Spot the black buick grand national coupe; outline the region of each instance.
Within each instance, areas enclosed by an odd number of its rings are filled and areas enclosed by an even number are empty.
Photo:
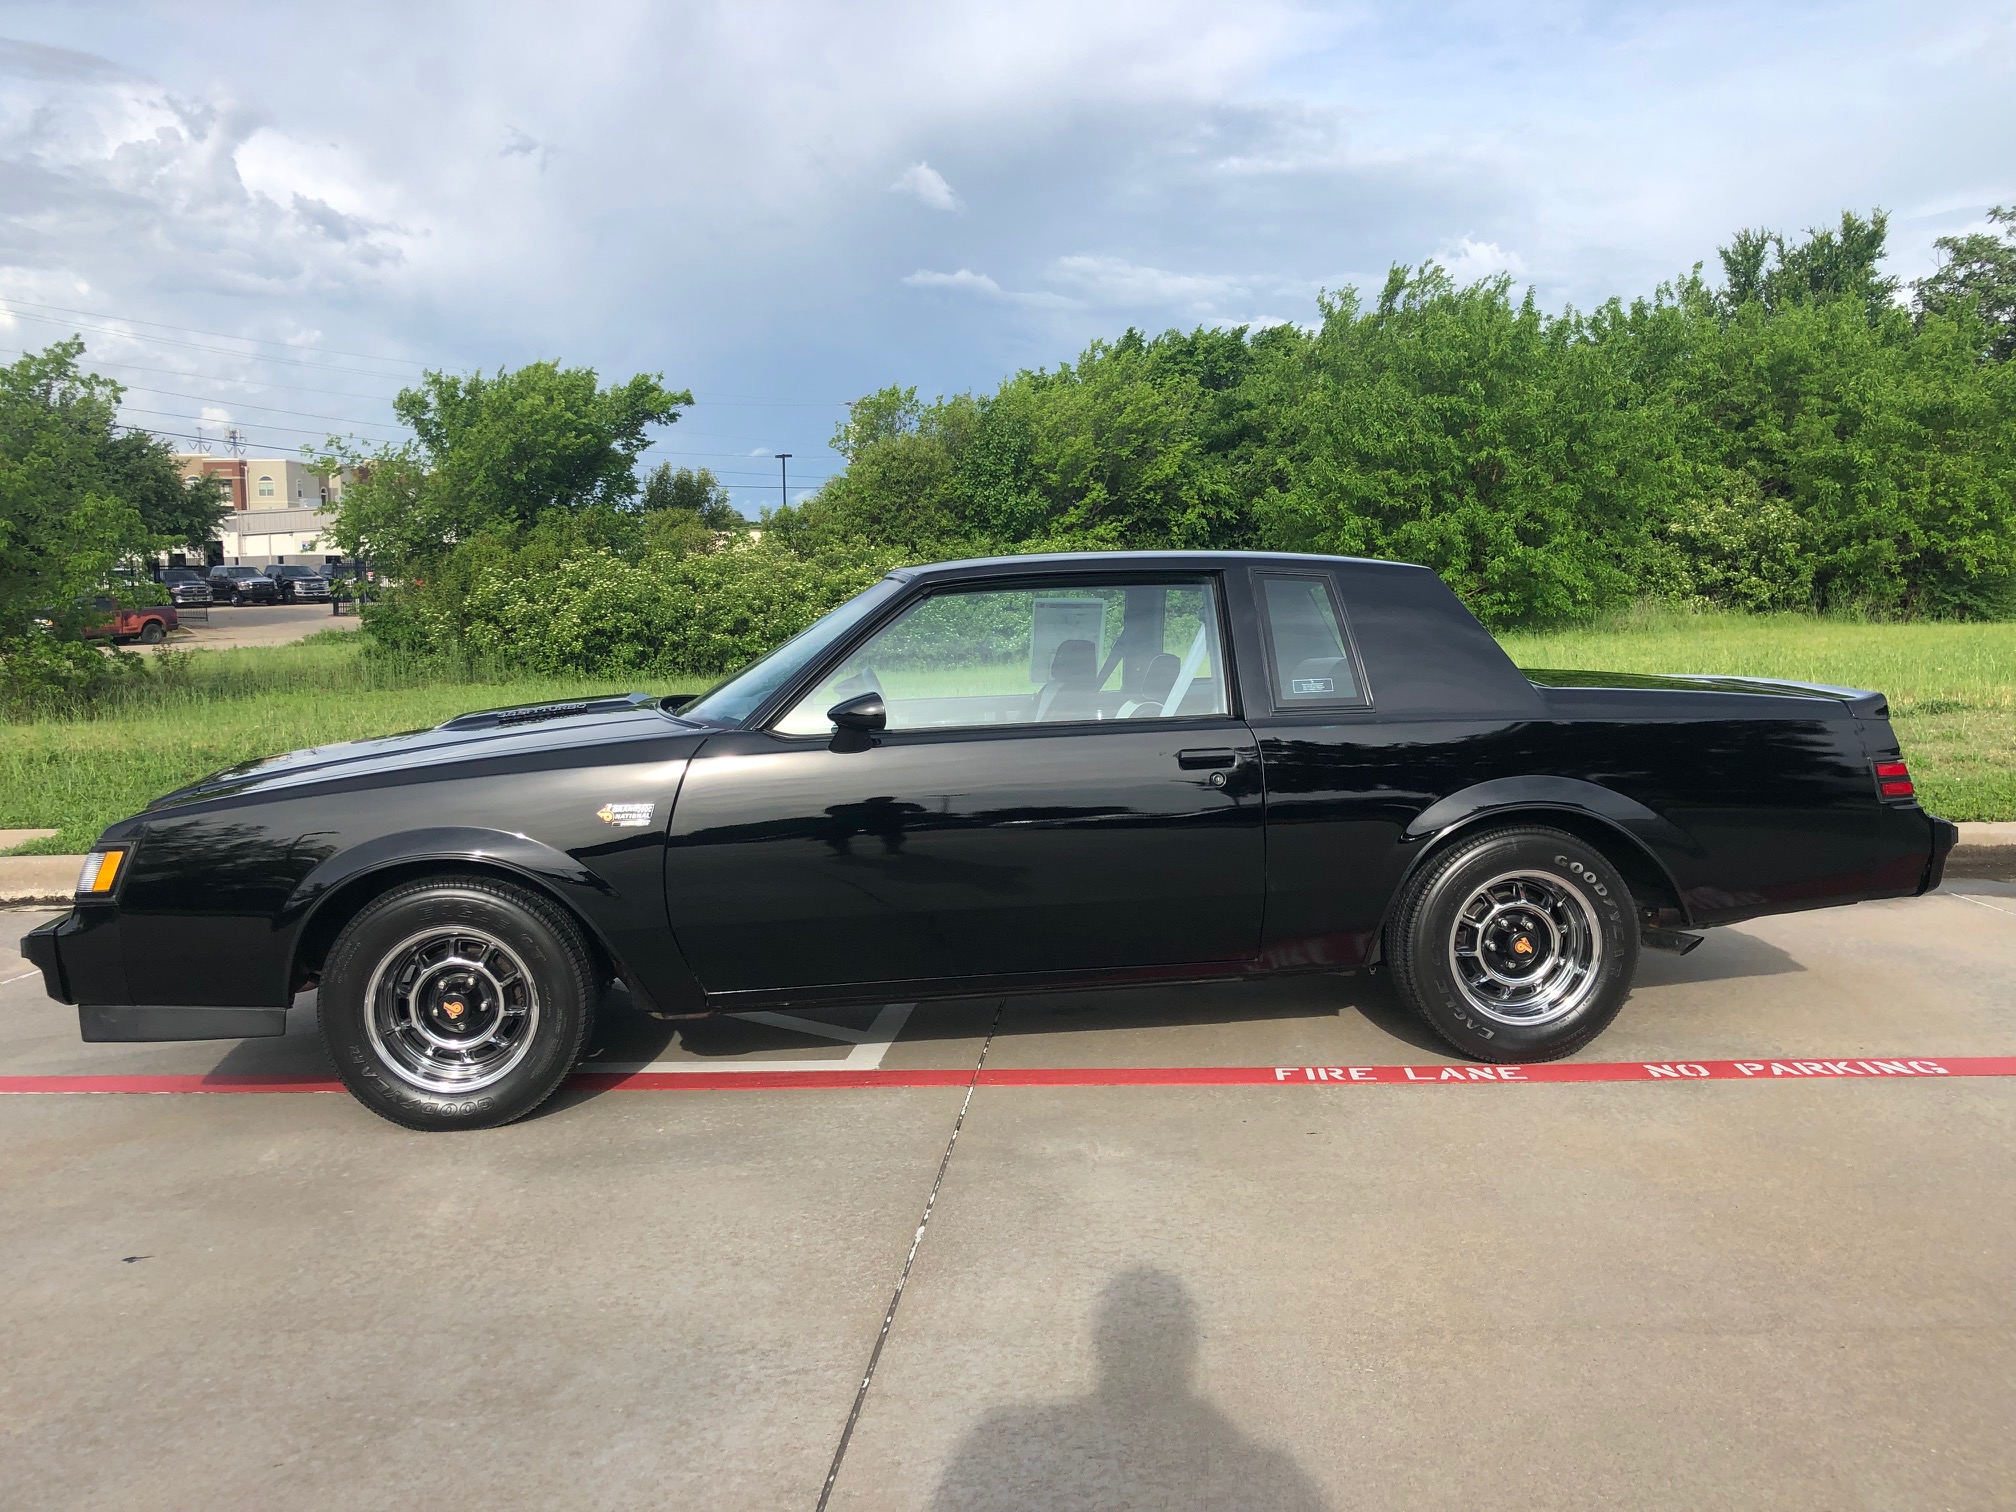
[[[1687,949],[1693,929],[1776,912],[1923,893],[1937,885],[1955,829],[1919,808],[1880,693],[1737,678],[1521,672],[1431,571],[1398,563],[1285,555],[1142,553],[975,560],[896,571],[742,673],[683,707],[642,694],[467,714],[430,731],[288,754],[218,773],[107,829],[82,872],[74,911],[24,941],[55,997],[77,1004],[86,1041],[277,1036],[295,993],[318,986],[321,1031],[344,1081],[373,1111],[417,1129],[498,1125],[541,1104],[575,1063],[600,992],[612,978],[661,1014],[1384,966],[1400,992],[1457,1051],[1491,1061],[1538,1061],[1573,1053],[1609,1024],[1630,989],[1640,947]]]

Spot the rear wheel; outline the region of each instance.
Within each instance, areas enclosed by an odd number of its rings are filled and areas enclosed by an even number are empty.
[[[1535,827],[1491,831],[1457,844],[1410,883],[1387,929],[1384,952],[1399,991],[1443,1039],[1465,1055],[1496,1062],[1539,1062],[1567,1056],[1593,1040],[1618,1013],[1635,977],[1638,948],[1634,901],[1626,881],[1599,851],[1564,831]]]
[[[157,645],[165,639],[166,632],[164,624],[160,620],[149,619],[143,625],[138,638],[141,643],[147,645]]]
[[[597,982],[586,945],[572,919],[547,899],[526,889],[485,877],[461,876],[430,879],[399,887],[366,906],[344,929],[331,948],[322,973],[318,1014],[324,1042],[347,1088],[371,1110],[408,1128],[427,1130],[492,1127],[523,1117],[549,1098],[574,1065],[589,1031]]]

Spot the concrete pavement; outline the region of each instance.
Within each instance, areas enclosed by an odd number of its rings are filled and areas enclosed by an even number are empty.
[[[182,650],[285,645],[325,630],[352,631],[362,624],[357,614],[334,615],[328,603],[211,605],[207,622],[188,622],[164,645]]]
[[[862,1508],[1997,1507],[2016,1501],[2016,1213],[2016,1079],[1583,1085],[981,1088],[943,1087],[840,1091],[570,1092],[523,1125],[464,1137],[406,1135],[336,1095],[0,1096],[1,1503],[10,1507],[365,1506],[414,1499],[450,1507],[814,1507],[857,1402],[831,1505]],[[1926,899],[1783,917],[1717,932],[1690,957],[1648,956],[1638,992],[1586,1061],[2016,1054],[2016,887],[1971,881]],[[611,1012],[593,1060],[659,1066],[818,1065],[865,1053],[889,1069],[1035,1067],[1441,1063],[1375,979],[1320,979],[918,1007],[891,1045],[865,1045],[874,1013],[676,1026]],[[89,1047],[0,945],[0,1075],[259,1070],[325,1074],[305,998],[283,1040]],[[941,1169],[944,1174],[870,1389],[861,1380]]]

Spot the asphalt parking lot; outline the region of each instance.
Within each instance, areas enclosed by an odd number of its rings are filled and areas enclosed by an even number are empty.
[[[1740,1061],[1757,1073],[1557,1084],[1354,1081],[1351,1069],[1449,1064],[1373,978],[1324,978],[678,1025],[607,1011],[590,1060],[602,1073],[518,1126],[466,1136],[409,1135],[336,1094],[278,1092],[327,1081],[305,998],[283,1040],[87,1047],[10,948],[44,913],[0,922],[0,1083],[234,1087],[230,1094],[0,1094],[0,1504],[10,1508],[816,1508],[858,1508],[1993,1508],[2016,1502],[2016,1076],[1855,1072],[1853,1064],[2016,1056],[2016,885],[1965,880],[1928,899],[1796,915],[1715,932],[1688,958],[1650,954],[1621,1020],[1579,1060],[1636,1069]],[[1208,1067],[1279,1069],[1254,1084],[1194,1085]]]
[[[178,650],[288,645],[325,630],[355,630],[362,621],[354,614],[334,616],[329,603],[308,603],[211,605],[206,619],[190,619],[165,644]]]

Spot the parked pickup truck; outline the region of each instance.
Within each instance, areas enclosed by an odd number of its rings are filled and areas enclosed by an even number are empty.
[[[145,605],[128,608],[119,606],[110,596],[102,595],[92,598],[91,607],[101,616],[88,624],[82,633],[89,638],[157,645],[179,627],[179,615],[173,605]]]
[[[331,598],[331,584],[323,571],[303,565],[277,564],[265,568],[264,573],[276,583],[282,602],[329,602]]]
[[[1698,929],[1771,913],[1921,894],[1937,885],[1956,830],[1920,808],[1881,693],[1748,678],[1521,671],[1430,570],[1380,561],[1235,553],[1116,553],[977,560],[898,570],[691,704],[635,694],[466,714],[426,732],[300,751],[224,770],[107,829],[84,866],[73,911],[25,938],[24,949],[92,1041],[280,1035],[295,993],[319,985],[319,1027],[342,1079],[369,1108],[412,1128],[482,1127],[520,1117],[550,1095],[575,1062],[601,990],[618,977],[642,1006],[667,1015],[1377,967],[1452,1048],[1487,1061],[1536,1062],[1579,1050],[1619,1013],[1643,949],[1688,950]]]
[[[209,569],[207,581],[215,601],[222,604],[237,605],[248,603],[279,603],[281,598],[280,587],[273,579],[253,568],[245,566],[219,565]]]

